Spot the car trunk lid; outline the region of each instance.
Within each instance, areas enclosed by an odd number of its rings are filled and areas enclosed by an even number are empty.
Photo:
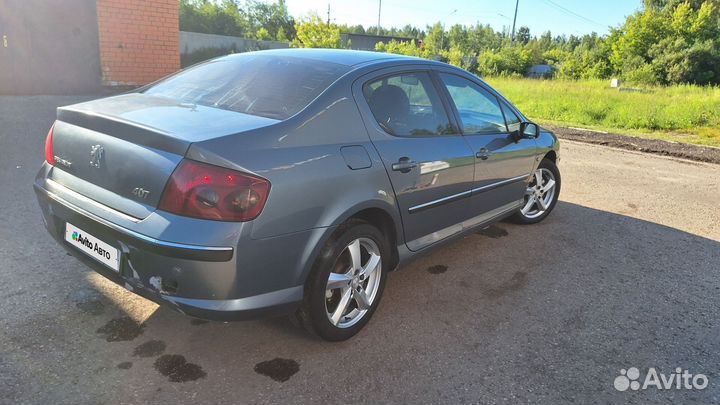
[[[166,182],[192,143],[256,129],[279,121],[200,105],[179,103],[172,100],[135,93],[59,108],[57,121],[54,128],[53,147],[56,168],[61,170],[53,170],[52,180],[73,191],[100,203],[137,218],[144,218],[157,207]]]

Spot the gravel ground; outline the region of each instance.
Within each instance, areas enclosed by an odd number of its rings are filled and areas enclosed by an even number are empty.
[[[720,394],[720,322],[720,209],[720,166],[567,141],[562,146],[563,189],[558,207],[544,223],[528,227],[502,223],[456,241],[390,275],[381,306],[365,330],[350,341],[334,344],[317,341],[281,318],[228,324],[193,320],[137,297],[93,273],[67,254],[45,233],[30,184],[43,157],[43,140],[57,106],[80,100],[68,97],[0,97],[0,239],[0,397],[3,403],[395,403],[557,403],[716,403]],[[678,367],[706,375],[710,384],[704,390],[658,389],[618,392],[612,382],[628,367],[639,367],[642,381],[650,366],[667,376]]]

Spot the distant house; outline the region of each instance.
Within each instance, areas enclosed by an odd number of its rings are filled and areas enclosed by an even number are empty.
[[[350,41],[350,48],[354,50],[358,50],[375,51],[375,45],[380,42],[387,43],[393,40],[397,42],[408,42],[413,41],[413,38],[390,36],[384,36],[361,34],[341,33],[341,38],[343,45],[347,45],[348,41]],[[419,41],[416,41],[416,45],[419,45]]]
[[[526,73],[526,76],[530,78],[535,78],[539,79],[543,78],[548,79],[553,77],[555,69],[551,65],[541,64],[537,64],[539,65],[534,65],[529,68]]]

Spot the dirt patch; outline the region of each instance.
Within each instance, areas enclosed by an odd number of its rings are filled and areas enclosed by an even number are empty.
[[[447,266],[443,265],[434,265],[427,268],[426,271],[431,274],[441,274],[446,272],[448,268]]]
[[[165,351],[166,345],[164,341],[158,340],[151,340],[138,346],[134,350],[133,355],[135,356],[144,358],[157,356],[161,354]]]
[[[144,326],[146,325],[138,323],[131,318],[126,316],[127,317],[116,318],[111,320],[95,332],[104,335],[107,342],[125,341],[129,341],[134,339],[143,333]]]
[[[299,371],[299,365],[295,360],[289,359],[276,358],[272,360],[261,362],[255,365],[254,370],[256,373],[267,376],[276,381],[280,382],[284,382],[290,379],[293,375]]]
[[[162,375],[167,376],[171,382],[185,382],[197,380],[203,378],[207,375],[199,365],[187,362],[184,356],[180,355],[163,355],[156,360],[154,364],[155,369],[159,371]]]
[[[555,133],[560,139],[564,139],[619,148],[666,156],[671,156],[696,161],[720,164],[720,148],[708,147],[664,141],[660,140],[646,139],[624,135],[592,131],[573,128],[558,127],[550,125],[544,126]]]

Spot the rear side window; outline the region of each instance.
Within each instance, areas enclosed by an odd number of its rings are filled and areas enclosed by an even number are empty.
[[[238,55],[208,62],[182,72],[155,85],[145,91],[147,95],[169,98],[179,102],[196,104],[281,120],[287,119],[304,108],[339,77],[347,71],[347,67],[343,65],[298,58],[261,55]]]
[[[441,80],[445,85],[458,111],[464,134],[486,134],[503,133],[507,131],[504,117],[497,99],[494,95],[476,84],[468,80],[458,76],[447,74],[440,74]]]
[[[363,88],[363,93],[378,124],[387,132],[393,135],[404,136],[421,136],[451,134],[456,132],[450,124],[448,116],[429,75],[423,72],[416,72],[389,76],[366,83]]]

